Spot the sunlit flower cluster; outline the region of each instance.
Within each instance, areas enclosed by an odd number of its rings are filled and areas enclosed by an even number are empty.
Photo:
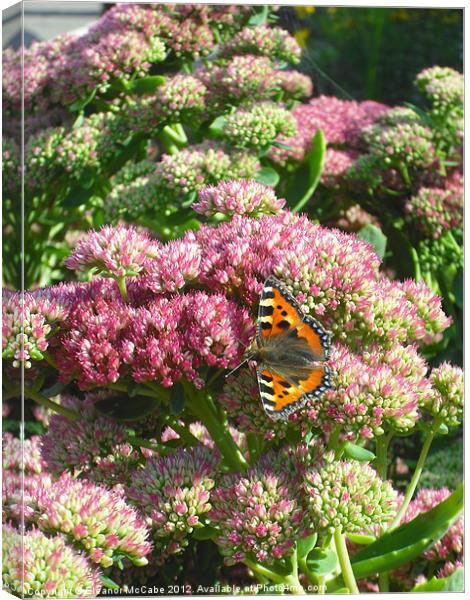
[[[289,112],[276,104],[268,102],[263,102],[246,108],[240,108],[226,118],[223,131],[224,138],[237,147],[244,148],[262,148],[274,142],[278,136],[288,137],[294,135],[296,130],[295,120]]]
[[[186,537],[196,528],[202,526],[206,515],[211,508],[210,499],[211,491],[214,485],[214,477],[218,460],[218,455],[201,446],[190,450],[180,449],[173,455],[151,458],[147,460],[144,467],[133,472],[128,494],[129,498],[144,511],[152,528],[153,536],[158,546],[158,553],[163,557],[181,551],[187,543]]]
[[[44,596],[56,598],[92,598],[97,596],[101,589],[101,583],[98,571],[92,567],[84,555],[75,551],[71,546],[67,545],[63,536],[59,535],[49,537],[36,528],[24,533],[7,524],[3,526],[3,536],[2,553],[3,561],[2,576],[4,589],[24,595],[23,597],[39,597]]]
[[[208,186],[199,191],[198,202],[192,205],[194,210],[206,216],[211,216],[218,213],[228,216],[238,214],[256,217],[262,214],[276,214],[283,208],[285,201],[277,198],[272,188],[255,181],[243,180],[223,181],[216,186]]]

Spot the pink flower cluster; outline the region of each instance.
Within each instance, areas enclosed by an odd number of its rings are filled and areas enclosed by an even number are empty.
[[[94,268],[97,272],[116,279],[128,276],[136,275],[144,269],[147,262],[156,255],[157,247],[147,234],[132,227],[117,226],[117,227],[104,226],[98,231],[90,231],[86,237],[80,240],[72,253],[64,262],[65,266],[76,271],[90,271]]]
[[[66,417],[55,414],[51,417],[47,433],[42,438],[41,446],[42,457],[51,473],[59,475],[66,469],[73,475],[77,474],[97,483],[103,483],[111,487],[128,483],[131,469],[136,465],[140,458],[140,453],[127,442],[127,427],[110,418],[99,414],[94,407],[97,396],[88,395],[83,402],[72,396],[62,396],[60,404],[76,411],[80,415],[79,419],[73,421]]]
[[[207,89],[201,80],[191,75],[178,74],[167,78],[164,84],[158,87],[155,94],[145,96],[140,100],[136,100],[126,116],[127,126],[134,131],[142,131],[149,135],[167,123],[189,122],[194,125],[195,120],[203,118],[207,111],[206,103]]]
[[[208,294],[204,292],[189,292],[179,296],[164,297],[150,293],[143,277],[143,290],[137,283],[129,287],[130,303],[125,303],[115,283],[99,278],[88,284],[75,286],[75,308],[63,325],[55,343],[55,353],[61,380],[68,382],[75,377],[82,389],[117,381],[122,376],[129,374],[137,381],[156,381],[170,387],[174,380],[185,377],[199,385],[203,384],[197,370],[204,365],[226,368],[237,363],[245,349],[238,340],[247,342],[252,330],[248,312],[220,294]],[[168,265],[168,274],[176,282],[181,275],[180,265]]]
[[[207,513],[211,509],[210,496],[214,483],[214,477],[219,459],[218,454],[201,446],[189,450],[179,449],[173,455],[151,458],[147,460],[144,468],[136,469],[132,474],[132,479],[128,492],[128,497],[145,512],[152,529],[161,559],[181,551],[187,543],[186,537],[195,529],[202,526]]]
[[[65,317],[65,309],[61,304],[42,296],[38,293],[30,293],[10,292],[4,289],[3,296],[2,319],[2,356],[6,359],[13,359],[13,367],[19,367],[22,361],[27,369],[32,366],[31,360],[42,360],[49,345],[49,338],[53,331],[54,325]]]
[[[463,188],[457,189],[421,188],[416,195],[411,198],[405,205],[405,210],[408,214],[411,221],[426,236],[438,240],[444,231],[450,229],[463,227]]]
[[[32,597],[43,596],[61,598],[94,598],[99,594],[102,586],[98,570],[91,567],[85,556],[76,552],[71,546],[67,545],[62,535],[47,536],[38,529],[33,529],[25,533],[6,523],[3,528],[3,569],[2,574],[3,588],[26,597]]]
[[[221,51],[222,55],[245,54],[257,54],[266,56],[273,60],[286,61],[292,63],[296,63],[300,61],[301,49],[296,40],[286,31],[277,27],[269,27],[265,25],[259,25],[261,26],[247,27],[241,30],[224,45]]]
[[[65,534],[68,539],[86,551],[91,561],[105,568],[111,566],[117,557],[124,555],[135,565],[144,565],[148,562],[145,557],[151,550],[151,544],[147,541],[148,531],[136,510],[127,505],[121,494],[109,491],[105,488],[85,481],[75,480],[65,473],[47,489],[39,489],[37,500],[38,515],[35,520],[40,528],[46,532],[59,532]]]
[[[373,123],[388,110],[388,106],[370,101],[358,102],[341,100],[335,97],[321,96],[311,100],[306,104],[300,104],[291,112],[296,121],[298,134],[291,137],[279,137],[277,141],[290,146],[291,150],[276,148],[270,150],[270,157],[281,164],[285,164],[289,159],[302,160],[306,151],[310,148],[311,142],[317,130],[321,128],[325,135],[328,145],[347,145],[354,148],[360,144],[361,136],[361,129]]]
[[[280,86],[284,93],[284,98],[289,99],[294,99],[309,98],[313,93],[313,83],[310,77],[294,70],[289,70],[285,71],[281,71],[277,74],[280,81]]]
[[[195,211],[206,216],[211,216],[220,213],[229,217],[235,214],[244,215],[255,217],[264,214],[277,214],[285,206],[285,200],[277,198],[272,188],[252,180],[242,180],[222,181],[216,186],[207,186],[199,192],[198,201],[191,206]]]
[[[392,519],[396,511],[396,493],[393,489],[391,483],[382,481],[374,469],[369,465],[353,460],[334,461],[334,452],[328,452],[316,464],[307,470],[304,476],[304,484],[308,505],[308,511],[314,531],[331,533],[338,529],[344,532],[357,533],[364,530],[370,532],[379,526],[384,525]]]
[[[272,564],[275,560],[290,556],[294,549],[294,539],[305,527],[305,510],[299,497],[298,484],[294,475],[295,470],[286,468],[286,460],[282,464],[278,457],[268,455],[244,475],[227,475],[218,484],[211,494],[212,509],[209,514],[211,524],[217,528],[219,532],[215,540],[227,565],[242,561],[246,558],[254,557],[258,563]]]

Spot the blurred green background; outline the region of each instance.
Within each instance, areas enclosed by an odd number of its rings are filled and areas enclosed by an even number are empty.
[[[343,7],[284,7],[279,12],[279,25],[288,28],[303,46],[305,55],[300,68],[314,79],[315,95],[326,94],[341,98],[360,100],[371,99],[390,104],[397,104],[405,101],[414,102],[418,100],[417,93],[413,85],[414,76],[423,68],[435,65],[451,67],[463,72],[463,9],[373,8]]]

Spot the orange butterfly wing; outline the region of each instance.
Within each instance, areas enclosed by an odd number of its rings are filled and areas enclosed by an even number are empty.
[[[290,414],[303,406],[310,398],[317,397],[330,386],[329,371],[328,367],[326,365],[313,368],[307,380],[300,381],[298,386],[293,385],[285,380],[278,374],[267,368],[262,370],[258,370],[258,379],[260,394],[265,411],[272,419],[286,419]]]

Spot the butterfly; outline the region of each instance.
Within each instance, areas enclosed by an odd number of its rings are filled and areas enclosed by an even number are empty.
[[[257,331],[255,340],[256,348],[246,360],[255,360],[260,396],[267,415],[273,419],[287,419],[289,415],[299,409],[310,399],[317,398],[328,389],[332,387],[330,371],[326,363],[329,356],[331,333],[327,331],[312,317],[304,313],[297,301],[277,278],[271,276],[265,282],[259,302]]]

